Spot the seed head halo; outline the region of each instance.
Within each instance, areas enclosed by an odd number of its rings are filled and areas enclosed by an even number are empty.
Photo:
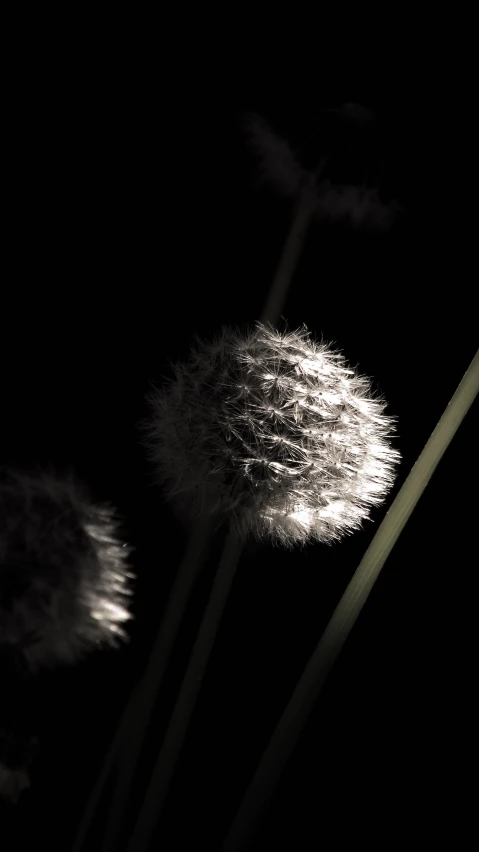
[[[360,528],[374,506],[382,504],[395,479],[394,469],[401,456],[390,444],[395,419],[385,414],[386,403],[382,397],[373,393],[371,380],[350,368],[341,352],[328,343],[314,341],[305,325],[294,331],[280,330],[260,321],[246,330],[225,326],[210,343],[195,338],[188,361],[174,364],[174,377],[147,397],[152,412],[145,426],[145,443],[158,479],[176,508],[189,519],[206,515],[228,520],[236,533],[243,538],[249,535],[288,547],[312,541],[331,543]]]

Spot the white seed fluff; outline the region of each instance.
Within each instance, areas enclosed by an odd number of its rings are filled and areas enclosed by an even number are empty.
[[[118,522],[111,506],[93,506],[85,489],[72,476],[61,478],[52,473],[32,474],[9,472],[0,483],[0,643],[22,649],[31,671],[64,663],[71,664],[102,645],[114,646],[127,637],[122,624],[132,617],[128,609],[129,581],[134,575],[128,571],[127,562],[130,550],[117,535]]]
[[[314,342],[305,326],[293,332],[281,332],[259,322],[246,332],[226,327],[214,342],[196,342],[187,361],[174,365],[174,378],[148,396],[152,412],[145,426],[145,442],[160,484],[165,488],[166,496],[189,519],[209,514],[228,519],[238,536],[250,535],[289,547],[309,541],[332,542],[360,528],[372,508],[382,503],[392,485],[400,455],[390,444],[394,420],[385,414],[386,402],[372,393],[370,380],[348,367],[343,356],[328,344]]]

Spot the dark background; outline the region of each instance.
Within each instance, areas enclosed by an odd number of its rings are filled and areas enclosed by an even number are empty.
[[[283,313],[291,329],[305,322],[313,334],[335,342],[351,362],[373,378],[398,419],[397,445],[404,459],[388,502],[360,532],[333,546],[311,545],[301,552],[252,545],[240,564],[168,802],[155,849],[217,849],[293,687],[378,526],[454,392],[477,348],[473,300],[475,273],[466,206],[470,113],[451,83],[432,90],[413,79],[401,85],[379,71],[370,78],[345,65],[341,74],[286,61],[284,54],[253,66],[246,46],[227,67],[200,50],[177,61],[159,61],[160,48],[136,36],[71,50],[69,39],[12,70],[4,177],[8,185],[2,316],[2,398],[0,464],[72,466],[97,500],[110,500],[121,512],[137,579],[129,644],[120,651],[100,653],[74,668],[45,674],[38,683],[34,709],[42,748],[32,773],[32,788],[15,808],[2,807],[5,848],[20,848],[34,838],[51,850],[67,850],[124,704],[143,669],[186,540],[157,488],[140,444],[138,426],[147,413],[144,394],[171,371],[168,363],[187,356],[194,331],[207,338],[224,324],[250,322],[259,318],[291,219],[291,202],[258,183],[256,164],[241,129],[241,115],[255,110],[296,147],[307,139],[305,166],[315,164],[331,126],[323,110],[354,100],[376,111],[378,133],[359,157],[345,129],[336,131],[334,169],[338,180],[380,179],[383,199],[396,198],[405,211],[389,234],[354,232],[346,226],[312,226]],[[253,849],[313,849],[355,841],[389,847],[414,835],[418,845],[465,832],[470,809],[472,660],[469,619],[463,615],[473,584],[477,465],[477,403],[465,419],[389,559],[324,689],[265,820]],[[214,578],[214,558],[198,583],[155,717],[128,817],[133,820]]]

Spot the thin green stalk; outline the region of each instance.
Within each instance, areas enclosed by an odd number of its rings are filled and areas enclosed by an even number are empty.
[[[386,515],[357,569],[305,669],[261,759],[222,847],[224,852],[243,852],[248,849],[265,810],[273,795],[285,766],[290,758],[327,677],[358,617],[387,558],[453,437],[479,391],[479,350],[475,356],[440,420]]]
[[[211,524],[203,518],[196,523],[190,538],[185,555],[179,567],[167,604],[165,613],[144,673],[125,709],[103,765],[102,770],[91,795],[75,840],[73,852],[80,852],[108,778],[115,763],[121,761],[120,769],[110,808],[103,849],[114,849],[114,844],[122,825],[134,772],[146,733],[147,727],[178,632],[193,585],[206,558],[211,534]]]
[[[242,549],[242,542],[230,531],[227,535],[224,548],[211,593],[172,715],[160,753],[156,763],[143,805],[127,848],[127,852],[137,852],[148,849],[157,821],[161,814],[171,779],[183,746],[211,651],[228,598]]]

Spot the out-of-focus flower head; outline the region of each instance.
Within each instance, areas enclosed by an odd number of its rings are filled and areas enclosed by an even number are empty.
[[[332,115],[336,115],[338,119],[351,128],[362,131],[369,131],[374,129],[376,125],[376,120],[374,112],[370,109],[360,104],[352,102],[344,102],[339,107],[331,108],[327,111]]]
[[[362,227],[367,230],[372,230],[386,232],[392,227],[397,216],[402,211],[395,198],[386,204],[379,197],[377,190],[363,186],[345,185],[333,185],[327,178],[317,186],[317,204],[315,215],[321,222],[349,222],[355,230]]]
[[[386,402],[372,393],[370,380],[348,367],[342,355],[326,343],[312,340],[306,328],[283,333],[259,322],[245,333],[227,326],[213,343],[197,341],[187,362],[174,365],[174,378],[150,394],[151,415],[145,424],[145,442],[158,479],[170,500],[189,519],[205,515],[227,518],[239,536],[255,536],[288,546],[312,540],[330,543],[361,527],[372,507],[382,503],[394,480],[394,469],[400,457],[389,441],[394,421],[384,413]]]
[[[0,644],[16,650],[21,648],[31,672],[62,663],[72,664],[101,646],[114,646],[127,637],[123,625],[131,616],[128,607],[128,596],[132,594],[129,583],[128,557],[131,549],[118,538],[118,522],[112,507],[93,505],[85,487],[70,474],[61,478],[50,471],[37,474],[7,471],[0,477]]]
[[[256,114],[248,114],[242,122],[247,141],[257,157],[260,179],[271,186],[281,195],[293,197],[307,184],[315,186],[317,201],[315,215],[321,221],[343,222],[347,221],[356,229],[389,231],[402,209],[395,198],[385,202],[380,198],[377,188],[340,183],[333,183],[322,174],[322,162],[315,172],[303,166],[299,153],[293,150],[288,142],[277,134],[263,117]],[[374,113],[358,104],[347,103],[328,111],[344,125],[353,144],[358,134],[369,134],[375,126]]]
[[[293,196],[298,191],[305,174],[304,170],[287,141],[276,134],[264,118],[256,114],[249,114],[244,118],[243,127],[248,143],[258,158],[258,163],[260,178],[274,187],[278,193],[287,196]]]
[[[17,768],[13,769],[0,761],[0,797],[12,804],[17,804],[22,792],[31,787],[30,779],[27,771],[23,768]]]

